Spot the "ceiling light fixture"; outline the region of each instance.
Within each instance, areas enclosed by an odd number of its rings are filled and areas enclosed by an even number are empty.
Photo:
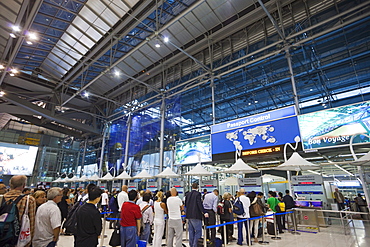
[[[16,35],[14,33],[10,33],[10,37],[15,38],[16,38]]]
[[[5,68],[4,65],[0,64],[0,70]]]
[[[84,97],[88,98],[89,97],[89,93],[85,91],[83,94]]]
[[[166,44],[169,40],[169,38],[168,37],[164,37],[164,39],[163,39]]]
[[[4,91],[0,91],[0,97],[4,97],[2,96],[6,94],[5,93]]]
[[[14,25],[13,27],[12,25],[12,30],[15,32],[20,32],[21,30],[19,26]]]
[[[160,48],[162,46],[157,42],[155,45],[156,48]]]

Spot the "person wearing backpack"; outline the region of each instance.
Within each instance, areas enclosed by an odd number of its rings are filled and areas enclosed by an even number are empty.
[[[237,215],[237,220],[239,221],[241,220],[250,218],[249,210],[250,204],[250,198],[246,197],[244,188],[241,188],[239,192],[239,196],[236,200],[234,206],[234,208],[237,203],[241,202],[243,210],[241,210],[241,212],[236,213]],[[246,221],[237,223],[238,231],[238,238],[237,243],[238,245],[242,245],[243,239],[243,234],[242,229],[243,231],[243,225],[245,226],[246,230],[246,242],[249,243],[250,241],[249,221],[247,219]]]
[[[15,201],[18,197],[22,195],[22,192],[26,185],[27,181],[27,177],[23,175],[16,175],[11,178],[9,183],[10,187],[10,191],[5,194],[4,195],[4,200],[9,203],[11,201]],[[28,215],[30,223],[30,230],[31,240],[26,246],[26,247],[31,245],[31,242],[34,235],[36,206],[35,199],[31,196],[29,197],[28,208]],[[19,200],[17,204],[16,204],[18,211],[18,218],[19,228],[22,224],[22,217],[25,211],[25,210],[27,203],[27,198],[23,194],[23,198]],[[6,246],[2,240],[1,238],[0,241],[0,246]],[[15,244],[13,245],[8,245],[11,246],[15,246]],[[0,233],[2,233],[1,230],[0,228]]]
[[[276,213],[278,212],[277,207],[280,202],[276,197],[277,196],[276,192],[270,191],[268,193],[269,199],[268,197],[267,203],[269,207],[269,209]],[[279,232],[280,233],[284,233],[281,219],[281,215],[277,215],[275,216],[277,225]]]
[[[227,222],[231,222],[232,212],[232,205],[229,199],[230,199],[230,194],[227,192],[226,191],[223,195],[222,199],[223,205],[223,211],[219,210],[220,212],[220,223],[222,224]],[[233,225],[231,224],[227,225],[226,226],[226,239],[227,243],[231,242],[232,240],[233,229]],[[224,232],[224,228],[222,225],[221,230],[221,236],[223,244],[225,242],[224,235],[223,230]]]

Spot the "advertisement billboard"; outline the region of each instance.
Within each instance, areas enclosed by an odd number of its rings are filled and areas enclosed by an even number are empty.
[[[28,176],[32,175],[33,170],[37,154],[38,147],[34,146],[30,146],[14,144],[4,143],[0,143],[0,175],[24,175]]]
[[[187,164],[198,163],[200,158],[200,162],[208,162],[212,161],[211,148],[211,144],[210,135],[194,138],[180,141],[176,142],[175,163],[178,164]]]
[[[313,149],[326,148],[330,147],[348,145],[350,141],[351,136],[363,133],[370,133],[370,101],[361,103],[334,108],[306,114],[298,116],[298,120],[300,128],[302,141],[304,149]],[[362,143],[370,141],[368,137],[361,135],[354,138],[353,143]]]

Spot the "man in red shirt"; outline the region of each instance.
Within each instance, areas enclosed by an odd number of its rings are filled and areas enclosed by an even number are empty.
[[[140,234],[140,227],[141,223],[140,220],[142,216],[140,208],[135,202],[137,199],[137,191],[131,190],[128,194],[129,200],[128,202],[124,202],[121,209],[121,219],[120,223],[121,225],[120,229],[121,233],[121,246],[130,247],[136,247],[137,238]]]

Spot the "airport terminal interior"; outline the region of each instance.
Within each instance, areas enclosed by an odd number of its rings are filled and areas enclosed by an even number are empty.
[[[7,185],[12,175],[28,175],[28,186],[34,188],[66,187],[82,188],[91,182],[110,190],[126,184],[132,189],[157,191],[176,187],[181,199],[194,181],[198,182],[201,188],[234,194],[242,187],[248,192],[291,191],[297,205],[296,218],[291,230],[281,236],[281,240],[274,240],[271,235],[265,235],[270,246],[370,246],[369,190],[370,178],[370,62],[370,1],[365,0],[0,0],[0,180]],[[336,188],[345,196],[345,212],[341,213],[333,196]],[[72,237],[63,235],[58,246],[71,246]],[[362,206],[356,203],[359,194],[368,203]]]

